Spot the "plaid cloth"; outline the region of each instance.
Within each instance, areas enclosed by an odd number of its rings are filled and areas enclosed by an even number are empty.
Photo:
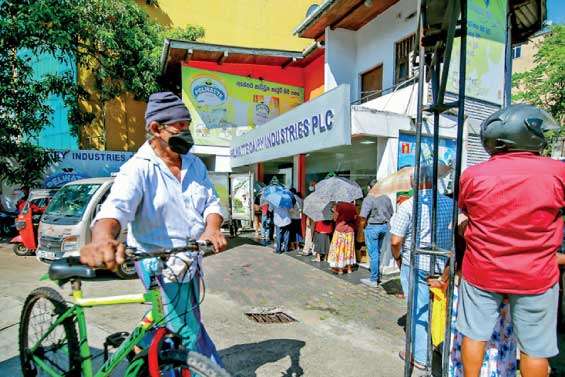
[[[390,224],[390,233],[404,238],[402,250],[402,263],[406,265],[410,265],[411,250],[412,242],[412,221],[413,199],[412,197],[401,204],[396,212],[391,219]],[[448,197],[438,193],[437,214],[436,243],[438,247],[448,250],[452,250],[452,229],[453,201]],[[419,191],[419,229],[416,236],[420,248],[431,247],[431,223],[432,191],[428,189]],[[430,271],[431,256],[426,255],[419,255],[416,262],[416,268],[426,271]],[[445,257],[437,257],[433,273],[442,273],[447,260]]]

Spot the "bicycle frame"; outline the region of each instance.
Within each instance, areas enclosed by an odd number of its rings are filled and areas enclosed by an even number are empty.
[[[36,343],[30,349],[30,357],[36,365],[52,377],[64,377],[41,358],[34,354],[41,344],[54,330],[58,326],[62,325],[65,320],[75,317],[78,325],[82,377],[104,377],[109,376],[117,366],[134,348],[141,340],[154,323],[160,322],[164,317],[161,300],[161,295],[158,288],[149,289],[146,293],[92,298],[83,298],[80,286],[80,281],[73,281],[73,298],[74,304],[57,317],[55,321]],[[151,303],[151,316],[150,321],[143,321],[135,327],[131,333],[116,350],[114,354],[105,362],[94,375],[92,364],[92,357],[88,343],[87,329],[84,308],[111,305]],[[139,359],[129,365],[125,375],[131,377],[136,376],[138,371],[143,365],[143,360]]]

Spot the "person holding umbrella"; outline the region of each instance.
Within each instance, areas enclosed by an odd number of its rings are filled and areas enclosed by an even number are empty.
[[[291,220],[289,210],[293,207],[295,202],[294,195],[287,189],[278,183],[278,179],[274,177],[270,184],[263,191],[263,200],[268,203],[271,208],[273,208],[273,221],[275,226],[276,242],[275,253],[279,254],[288,251],[291,227]]]
[[[354,212],[353,220],[356,216],[355,207],[352,202],[363,197],[362,189],[357,183],[346,178],[328,175],[327,178],[317,183],[314,192],[305,199],[304,204],[303,213],[316,221],[315,227],[314,244],[316,245],[314,251],[319,254],[325,254],[326,250],[326,245],[330,243],[330,235],[333,231],[333,224],[331,220],[334,216],[331,211],[333,204],[341,202],[350,203],[353,210],[347,206],[341,205],[337,209],[345,217],[335,217],[338,221],[343,223],[342,233],[350,233],[351,229],[347,224],[351,224],[351,216]],[[322,258],[316,258],[319,262]],[[353,255],[354,253],[354,242],[353,244]],[[337,269],[338,264],[335,265]]]

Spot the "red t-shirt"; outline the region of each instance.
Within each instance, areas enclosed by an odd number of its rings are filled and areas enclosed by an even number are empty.
[[[496,155],[485,162],[466,169],[462,174],[459,206],[469,218],[469,223],[465,232],[467,247],[462,266],[463,277],[474,286],[491,292],[517,294],[536,294],[543,293],[559,281],[559,272],[556,260],[556,253],[560,248],[563,237],[563,222],[560,211],[565,205],[565,163],[525,152],[515,152]]]
[[[315,222],[315,226],[314,228],[316,232],[324,234],[328,234],[332,233],[334,229],[334,225],[333,221],[325,220],[327,221],[317,221]]]

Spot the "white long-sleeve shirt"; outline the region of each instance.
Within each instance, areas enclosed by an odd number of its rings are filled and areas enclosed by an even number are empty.
[[[127,244],[141,251],[149,252],[156,249],[186,246],[187,239],[199,239],[205,228],[206,217],[214,212],[225,218],[224,212],[213,185],[209,179],[205,165],[199,158],[189,153],[182,156],[181,181],[177,179],[163,161],[157,156],[147,141],[131,159],[122,166],[115,180],[108,197],[103,204],[94,221],[105,218],[112,218],[118,220],[122,228],[128,226]]]

